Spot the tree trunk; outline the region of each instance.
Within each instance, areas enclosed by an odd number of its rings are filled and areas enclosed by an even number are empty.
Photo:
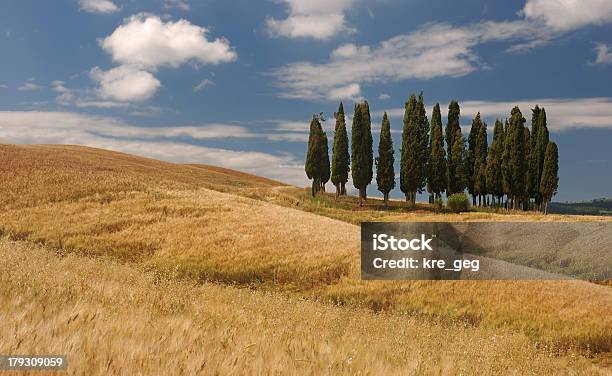
[[[544,215],[547,215],[547,212],[548,202],[547,200],[544,204]]]
[[[385,208],[388,207],[388,201],[389,193],[387,192],[385,193],[384,194],[384,204]]]
[[[340,193],[340,184],[338,183],[336,184],[335,185],[336,190],[335,195],[336,200],[339,197]]]

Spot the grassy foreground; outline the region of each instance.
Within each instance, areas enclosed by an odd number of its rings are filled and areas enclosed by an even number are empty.
[[[0,230],[14,240],[41,243],[62,255],[108,257],[163,277],[164,283],[216,282],[253,288],[261,292],[241,291],[244,295],[274,292],[294,301],[305,298],[311,301],[299,304],[331,303],[343,306],[345,319],[355,312],[385,312],[379,318],[393,317],[437,328],[464,326],[476,332],[511,333],[529,340],[529,346],[564,359],[575,352],[589,356],[597,354],[598,359],[609,359],[612,346],[612,290],[608,287],[577,281],[492,282],[478,281],[405,281],[399,282],[361,281],[359,275],[359,228],[351,223],[367,220],[585,220],[584,217],[478,213],[443,215],[432,213],[424,207],[408,212],[401,207],[381,212],[372,199],[368,208],[356,210],[349,197],[338,203],[327,197],[310,200],[304,191],[265,179],[208,166],[178,165],[89,148],[62,146],[0,146],[0,208]],[[391,351],[388,343],[380,351]],[[322,330],[309,335],[321,335]]]
[[[438,325],[405,315],[375,314],[368,310],[339,307],[263,292],[240,289],[207,283],[202,285],[165,279],[156,274],[110,260],[86,258],[73,255],[59,257],[50,250],[22,242],[13,242],[0,238],[0,337],[0,353],[66,354],[68,358],[68,374],[244,374],[246,369],[250,374],[459,374],[480,375],[503,374],[539,375],[605,375],[605,369],[580,356],[557,356],[537,348],[526,336],[506,330],[496,330],[458,325]]]

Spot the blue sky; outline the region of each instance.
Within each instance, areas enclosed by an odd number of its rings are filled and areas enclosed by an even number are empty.
[[[400,132],[403,104],[411,93],[423,91],[429,108],[438,101],[445,110],[451,98],[459,101],[462,109],[461,125],[468,127],[479,110],[492,129],[495,117],[507,117],[513,105],[519,105],[529,124],[534,104],[546,107],[549,127],[560,148],[560,188],[556,200],[567,201],[612,196],[612,35],[612,2],[604,0],[530,0],[506,2],[493,1],[299,0],[228,1],[214,0],[66,0],[49,2],[6,0],[0,6],[0,142],[85,144],[178,162],[209,163],[256,173],[299,185],[307,184],[303,164],[309,119],[314,112],[324,112],[329,119],[342,99],[350,117],[355,100],[369,99],[376,131],[384,110],[390,112],[393,131]],[[333,120],[324,125],[332,137]],[[395,133],[394,143],[399,150],[400,134]],[[373,184],[369,193],[377,193]]]

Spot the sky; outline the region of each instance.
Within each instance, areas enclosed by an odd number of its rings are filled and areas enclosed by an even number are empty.
[[[175,162],[212,164],[254,173],[300,186],[308,185],[303,166],[311,114],[323,112],[328,120],[323,124],[332,142],[334,123],[333,114],[343,100],[349,123],[355,101],[369,100],[376,146],[383,112],[389,113],[398,161],[404,103],[412,93],[423,92],[430,116],[434,103],[442,105],[444,122],[449,101],[456,99],[461,107],[461,123],[465,136],[477,111],[489,125],[489,138],[496,118],[504,119],[517,104],[530,125],[532,108],[537,104],[546,108],[551,139],[558,143],[560,156],[560,186],[555,201],[575,201],[612,196],[612,0],[523,0],[519,1],[381,0],[60,0],[54,1],[4,0],[0,6],[0,143],[78,144],[115,150]],[[377,194],[375,180],[367,192]],[[401,197],[398,188],[391,197]]]

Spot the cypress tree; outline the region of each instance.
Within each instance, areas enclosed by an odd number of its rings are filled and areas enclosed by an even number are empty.
[[[367,186],[370,183],[373,176],[372,165],[372,145],[371,126],[369,123],[370,117],[367,102],[355,105],[352,127],[351,148],[351,169],[354,187],[359,190],[359,201],[361,207],[362,201],[365,197]]]
[[[532,115],[530,136],[528,164],[527,190],[529,195],[529,199],[533,198],[537,205],[539,193],[539,176],[536,148],[537,139],[539,132],[539,117],[541,112],[540,108],[537,104],[532,110]]]
[[[499,199],[497,203],[501,203],[501,200],[504,193],[503,185],[502,166],[502,158],[504,143],[504,128],[502,122],[496,119],[492,143],[489,149],[488,156],[486,174],[486,183],[488,192],[493,195],[493,200],[495,204],[495,198]]]
[[[421,92],[419,96],[417,106],[418,124],[418,154],[419,158],[418,160],[420,172],[417,178],[419,182],[418,193],[423,193],[427,180],[427,165],[429,158],[429,133],[430,125],[427,116],[424,101],[423,93]],[[414,200],[416,200],[416,193],[414,196]]]
[[[515,210],[518,207],[519,201],[523,199],[526,186],[527,164],[525,157],[525,145],[524,126],[525,120],[519,108],[515,106],[511,112],[510,125],[506,134],[507,152],[507,163],[505,167],[510,193],[512,200],[512,206]]]
[[[558,149],[556,143],[552,142],[549,142],[545,154],[542,176],[539,189],[544,203],[544,213],[547,214],[547,207],[553,196],[557,193],[558,185]]]
[[[479,130],[475,142],[473,155],[474,159],[473,171],[474,177],[473,179],[474,183],[473,190],[474,188],[474,194],[480,197],[479,202],[482,207],[484,204],[484,197],[488,194],[486,182],[486,172],[488,147],[487,130],[487,124],[482,122],[479,126]]]
[[[441,200],[441,193],[446,190],[447,182],[447,175],[446,153],[444,147],[442,124],[440,108],[439,104],[436,104],[433,109],[432,115],[431,126],[430,149],[428,167],[428,191]]]
[[[421,159],[420,152],[420,135],[418,106],[416,97],[414,93],[406,103],[403,124],[401,158],[400,181],[400,189],[406,195],[406,200],[414,204],[416,199],[416,194],[421,184],[421,176],[422,170],[420,164]]]
[[[371,129],[371,119],[368,100],[363,102],[363,114],[365,130],[366,144],[367,166],[370,166],[366,169],[367,175],[367,182],[366,186],[371,183],[373,177],[373,165],[374,161],[373,148],[373,139]],[[363,189],[363,198],[366,199],[367,197],[367,189]]]
[[[453,138],[453,146],[448,160],[449,188],[448,194],[451,195],[455,193],[460,193],[465,190],[466,182],[466,162],[465,139],[461,133],[461,128],[457,129]]]
[[[512,192],[511,187],[510,162],[510,158],[512,146],[512,142],[511,129],[508,119],[506,119],[504,125],[503,151],[502,154],[502,180],[503,192],[506,196],[506,200],[505,204],[506,208],[509,208],[509,203]]]
[[[445,138],[447,146],[447,153],[449,160],[448,166],[449,170],[447,173],[447,181],[448,185],[447,190],[447,196],[460,191],[455,191],[455,188],[461,185],[455,179],[454,166],[453,171],[449,171],[452,166],[450,162],[452,154],[452,150],[456,136],[456,135],[461,133],[460,122],[459,123],[460,115],[460,108],[458,103],[454,100],[452,100],[449,105],[448,110],[448,120],[445,131]],[[456,133],[458,129],[459,133]]]
[[[535,161],[534,165],[538,167],[536,170],[534,166],[534,186],[536,189],[535,203],[537,208],[541,210],[541,206],[543,199],[537,187],[540,185],[543,169],[545,154],[549,141],[549,133],[547,127],[547,123],[546,112],[544,108],[541,107],[538,118],[537,135],[532,135],[532,140],[533,150],[532,154]]]
[[[320,149],[322,154],[321,156],[322,166],[321,164],[322,169],[321,174],[321,188],[324,193],[325,191],[325,187],[326,183],[330,180],[330,164],[328,142],[328,138],[326,132],[323,130],[320,139],[321,145]]]
[[[310,126],[310,129],[307,154],[305,166],[305,171],[308,178],[313,180],[311,191],[313,198],[319,190],[320,190],[324,166],[323,155],[324,152],[323,147],[323,142],[322,138],[324,134],[319,119],[316,115],[313,115]]]
[[[343,104],[341,101],[338,111],[335,115],[336,122],[333,145],[332,152],[333,152],[332,163],[331,181],[336,186],[336,196],[342,195],[346,195],[346,183],[348,180],[348,175],[350,168],[350,157],[348,147],[348,137],[346,127]]]
[[[376,178],[378,190],[383,193],[385,207],[388,203],[389,192],[395,187],[394,156],[394,151],[390,128],[390,124],[386,111],[383,116],[378,151],[378,156],[375,161],[376,163]]]
[[[531,163],[531,136],[530,131],[528,127],[524,127],[523,131],[524,135],[525,161],[525,169],[526,173],[525,182],[525,189],[523,193],[523,210],[529,210],[530,203],[530,199],[533,195],[534,189],[535,191],[533,172],[534,174]]]
[[[477,156],[476,146],[477,140],[482,124],[480,113],[478,112],[476,116],[473,120],[468,138],[468,145],[466,165],[467,165],[467,185],[468,191],[472,197],[472,205],[476,207],[476,202],[475,181],[477,173],[476,167],[475,165]]]

